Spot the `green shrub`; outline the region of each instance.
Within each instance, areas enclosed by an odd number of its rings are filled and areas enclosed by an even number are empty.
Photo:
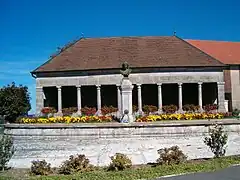
[[[5,169],[7,164],[12,157],[14,153],[13,139],[11,136],[1,135],[0,136],[0,169],[3,170]]]
[[[225,155],[226,151],[226,146],[228,138],[228,136],[225,132],[224,134],[223,126],[221,125],[216,124],[214,127],[210,127],[209,130],[209,137],[205,137],[204,139],[204,143],[210,148],[216,158],[220,157]]]
[[[18,116],[22,116],[26,115],[31,108],[30,101],[30,96],[28,90],[29,89],[25,86],[16,86],[15,83],[12,83],[12,84],[2,88],[0,88],[0,115],[5,115],[5,119],[10,122],[15,122],[15,121]]]
[[[120,170],[124,170],[124,169],[132,167],[132,161],[125,155],[120,153],[116,153],[115,155],[111,157],[112,162],[110,164],[108,168],[108,170],[118,171]]]
[[[89,163],[89,159],[88,159],[84,156],[86,155],[78,154],[75,156],[71,155],[69,158],[69,160],[64,161],[59,170],[59,173],[62,174],[70,174],[78,172],[92,171],[94,170],[94,166]]]
[[[240,110],[236,109],[234,109],[232,113],[233,116],[238,117],[240,113]]]
[[[171,146],[173,147],[160,149],[159,148],[158,153],[161,156],[157,159],[157,163],[160,165],[166,164],[167,165],[173,164],[177,164],[185,162],[187,159],[187,157],[178,146]]]
[[[36,175],[47,175],[52,173],[51,166],[51,164],[46,162],[45,160],[35,160],[37,161],[32,161],[31,170],[30,168],[31,174]]]

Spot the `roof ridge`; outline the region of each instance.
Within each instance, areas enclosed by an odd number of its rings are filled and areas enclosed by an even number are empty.
[[[108,39],[119,38],[117,39],[126,38],[150,38],[165,37],[174,37],[169,35],[170,36],[165,35],[167,36],[163,35],[165,36],[113,36],[99,37],[85,37],[85,39]]]

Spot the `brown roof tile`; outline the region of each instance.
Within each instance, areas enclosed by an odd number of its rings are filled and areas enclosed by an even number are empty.
[[[186,40],[186,41],[205,52],[215,58],[221,61],[222,63],[227,64],[240,64],[240,42],[231,42],[217,41],[199,40]]]
[[[73,45],[35,70],[33,72],[60,71],[83,70],[118,68],[123,61],[127,61],[132,68],[145,67],[174,67],[187,66],[191,67],[202,66],[223,66],[222,63],[181,39],[175,36],[164,37],[127,37],[105,38],[87,38],[79,40]]]

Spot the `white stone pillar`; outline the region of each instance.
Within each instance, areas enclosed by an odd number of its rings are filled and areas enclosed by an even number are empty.
[[[143,110],[142,112],[142,97],[141,88],[141,84],[137,84],[138,99],[138,113],[141,114],[142,114]]]
[[[225,105],[225,91],[224,86],[225,82],[219,82],[217,83],[218,93],[218,112],[226,112]]]
[[[97,86],[97,115],[101,115],[101,85],[97,85],[96,88]]]
[[[61,86],[57,86],[58,92],[58,113],[61,114],[62,112],[62,93]]]
[[[202,113],[203,110],[202,103],[202,82],[199,82],[198,85],[198,101],[199,109]]]
[[[182,106],[182,83],[178,83],[178,96],[179,110],[177,111],[182,112],[183,111]]]
[[[124,77],[121,82],[121,95],[122,102],[121,100],[122,106],[121,105],[122,111],[122,115],[121,122],[126,122],[126,121],[130,123],[134,121],[134,118],[132,114],[132,92],[133,86],[129,78]]]
[[[121,115],[121,91],[119,83],[117,86],[117,98],[118,110],[118,114]]]
[[[158,113],[162,113],[162,83],[159,83],[157,84],[158,88]]]
[[[43,87],[36,87],[36,115],[40,115],[41,113],[41,111],[44,106],[44,100]]]
[[[81,115],[81,85],[77,85],[76,88],[77,86],[77,114],[80,115]]]

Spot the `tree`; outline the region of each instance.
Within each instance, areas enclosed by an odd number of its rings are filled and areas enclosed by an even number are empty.
[[[16,86],[14,82],[10,85],[5,86],[2,88],[0,88],[0,115],[5,115],[5,119],[10,122],[14,122],[18,116],[26,115],[31,108],[30,101],[30,95],[28,91],[28,87],[26,86],[21,86],[23,85]]]
[[[210,127],[209,130],[209,137],[205,137],[204,139],[204,143],[209,147],[213,153],[215,158],[218,158],[224,156],[226,152],[226,146],[228,138],[228,134],[224,132],[223,125],[218,125],[217,123],[214,127]]]
[[[0,170],[4,171],[4,170],[6,167],[8,162],[9,162],[13,155],[15,151],[13,144],[13,140],[12,136],[11,136],[4,135],[0,137]]]

